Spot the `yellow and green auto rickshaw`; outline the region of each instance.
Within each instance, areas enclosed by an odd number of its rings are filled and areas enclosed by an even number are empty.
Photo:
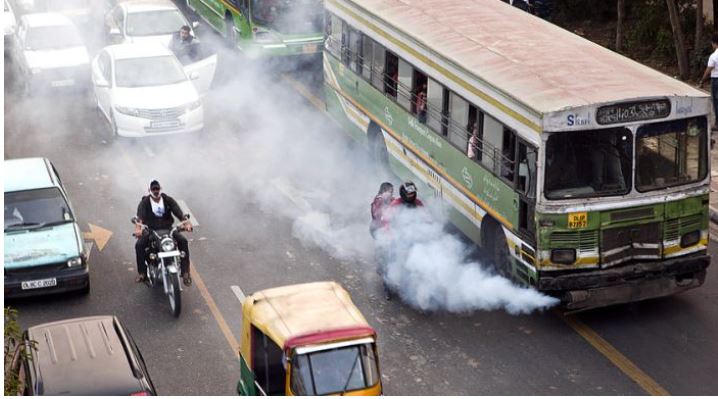
[[[381,395],[382,389],[376,345],[376,333],[353,303],[347,291],[335,282],[317,282],[274,288],[261,291],[245,298],[242,309],[243,315],[240,351],[241,375],[237,388],[239,395]]]

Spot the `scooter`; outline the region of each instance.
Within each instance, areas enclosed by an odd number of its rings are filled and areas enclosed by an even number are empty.
[[[180,282],[180,277],[181,269],[180,265],[181,259],[187,255],[184,252],[177,249],[177,243],[173,237],[174,233],[182,228],[182,223],[173,226],[171,230],[153,230],[146,225],[141,223],[137,217],[132,217],[132,223],[141,226],[143,230],[147,230],[150,234],[149,247],[145,249],[146,253],[145,262],[147,266],[147,271],[148,285],[152,287],[156,285],[161,281],[165,293],[168,297],[171,311],[174,317],[179,317],[181,310],[181,294],[182,288]],[[184,219],[189,220],[190,215],[186,214]]]

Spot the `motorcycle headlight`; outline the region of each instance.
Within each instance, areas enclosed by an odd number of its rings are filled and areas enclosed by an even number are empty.
[[[170,238],[163,238],[161,242],[161,248],[163,252],[166,252],[171,251],[175,249],[175,245],[173,240]]]
[[[138,117],[139,115],[139,110],[136,108],[126,107],[116,106],[115,109],[120,113],[127,115]]]
[[[201,102],[200,100],[196,100],[186,105],[186,110],[189,111],[187,112],[192,111],[200,107],[201,106]]]
[[[70,268],[78,267],[82,265],[82,258],[78,256],[70,259],[67,262],[67,267]]]

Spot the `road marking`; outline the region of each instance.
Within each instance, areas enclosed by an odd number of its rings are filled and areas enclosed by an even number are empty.
[[[625,374],[639,385],[643,390],[652,395],[669,395],[669,393],[625,356],[593,330],[573,317],[559,314],[562,319],[590,344],[610,361]],[[287,75],[283,73],[282,78],[286,81],[298,92],[308,100],[320,111],[325,112],[326,107],[324,103],[310,92],[305,86]],[[277,187],[286,194],[282,189],[287,187]],[[718,240],[711,235],[711,239]]]
[[[292,202],[301,210],[305,212],[311,211],[312,207],[310,203],[290,184],[284,180],[279,178],[275,178],[269,182],[288,199]]]
[[[602,354],[626,375],[639,385],[644,391],[651,395],[658,396],[667,396],[671,394],[661,386],[625,356],[593,330],[573,316],[564,316],[557,312],[560,317],[592,346]]]
[[[178,199],[177,201],[184,213],[190,214],[190,220],[192,224],[193,227],[196,227],[200,225],[194,214],[190,209],[184,200]]]
[[[240,287],[236,285],[233,285],[230,287],[233,292],[241,304],[243,304],[245,299],[245,296]]]
[[[239,357],[239,351],[240,347],[238,342],[232,333],[221,312],[212,297],[198,272],[196,267],[191,262],[191,273],[202,296],[210,309],[211,312],[218,324],[220,329],[231,348],[234,355]]]
[[[99,251],[103,250],[113,233],[109,230],[100,227],[89,223],[90,232],[83,232],[83,238],[86,240],[93,240],[97,245]]]
[[[155,157],[155,153],[147,146],[144,146],[143,148],[146,154],[150,157]]]
[[[221,312],[214,301],[198,271],[196,266],[191,262],[191,274],[196,283],[201,295],[209,308],[219,327],[230,347],[232,352],[235,356],[239,357],[239,345],[237,340],[232,333]],[[117,145],[120,151],[121,156],[127,163],[131,172],[139,178],[142,176],[136,168],[129,155],[122,145]]]

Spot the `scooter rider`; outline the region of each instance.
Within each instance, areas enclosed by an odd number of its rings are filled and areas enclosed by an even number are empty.
[[[174,222],[173,215],[178,219],[183,221],[183,230],[192,231],[192,223],[188,220],[184,220],[184,215],[178,203],[171,197],[161,192],[161,187],[157,179],[150,182],[149,191],[150,195],[142,197],[137,209],[137,215],[139,222],[145,224],[151,229],[170,230]],[[146,281],[147,275],[145,260],[145,249],[149,246],[150,235],[144,232],[140,224],[136,224],[134,236],[138,239],[135,246],[138,275],[136,282]],[[186,286],[192,285],[189,270],[190,261],[189,256],[188,240],[178,231],[172,236],[176,240],[179,250],[184,252],[185,256],[181,260],[181,268],[183,281]]]
[[[407,181],[401,185],[399,192],[400,193],[400,197],[393,200],[390,205],[391,208],[406,207],[411,208],[420,207],[424,206],[421,200],[417,199],[417,189],[415,185],[412,181]]]

